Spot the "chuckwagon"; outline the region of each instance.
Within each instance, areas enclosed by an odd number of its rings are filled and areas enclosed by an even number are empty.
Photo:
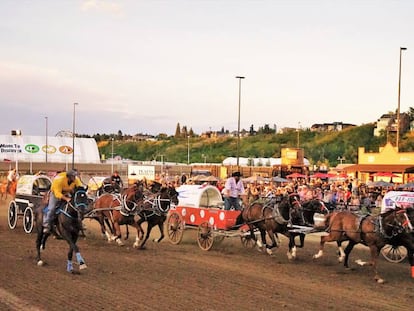
[[[384,196],[381,205],[381,213],[385,212],[388,209],[394,209],[396,206],[401,207],[408,209],[414,209],[414,192],[404,191],[388,191]],[[398,245],[387,244],[381,249],[381,253],[387,261],[393,262],[397,263],[403,261],[407,256],[407,251],[405,247]],[[413,221],[412,219],[409,220]]]
[[[183,237],[184,230],[187,228],[197,229],[197,242],[200,248],[204,250],[210,250],[215,242],[220,242],[226,237],[240,237],[242,242],[246,247],[250,246],[254,246],[254,241],[250,238],[250,234],[246,225],[239,228],[234,228],[237,218],[240,214],[240,211],[234,210],[224,210],[224,203],[220,192],[216,187],[209,185],[183,185],[177,188],[179,202],[177,206],[171,208],[167,218],[167,231],[171,243],[175,244],[179,244]]]
[[[10,229],[15,229],[16,227],[18,218],[23,217],[23,228],[26,233],[31,233],[34,225],[34,210],[41,202],[43,197],[50,189],[52,181],[47,175],[23,175],[18,179],[15,198],[9,203],[8,214],[8,224]]]

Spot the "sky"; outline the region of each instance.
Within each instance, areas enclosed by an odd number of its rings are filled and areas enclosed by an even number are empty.
[[[374,122],[383,114],[398,109],[400,47],[407,47],[402,53],[400,111],[404,112],[414,105],[414,1],[352,0],[347,1],[323,0],[250,1],[244,0],[172,0],[166,1],[116,0],[1,0],[0,5],[0,134],[8,134],[14,129],[20,129],[23,135],[46,135],[53,135],[63,130],[72,130],[75,118],[75,132],[81,134],[111,133],[138,134],[174,134],[178,123],[199,134],[206,131],[237,130],[240,102],[240,128],[248,130],[252,124],[256,130],[267,123],[271,128],[296,127],[307,128],[316,123],[344,122],[359,125]],[[245,76],[240,84],[236,76]]]

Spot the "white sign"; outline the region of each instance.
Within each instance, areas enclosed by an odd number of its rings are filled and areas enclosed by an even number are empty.
[[[0,161],[7,161],[38,162],[46,162],[46,152],[47,154],[47,161],[55,163],[66,163],[72,161],[73,153],[73,138],[69,137],[48,137],[48,142],[46,146],[46,137],[40,136],[22,136],[0,135]],[[74,159],[75,163],[90,163],[99,164],[100,162],[99,151],[96,142],[93,138],[78,138],[76,137],[74,141],[75,153]]]
[[[155,166],[132,165],[128,165],[128,179],[137,180],[147,179],[148,180],[155,180]]]

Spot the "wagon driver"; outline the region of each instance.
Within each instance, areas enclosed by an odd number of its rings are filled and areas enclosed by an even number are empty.
[[[70,171],[60,173],[53,179],[50,192],[48,211],[46,218],[45,223],[44,233],[50,233],[52,227],[55,220],[55,214],[58,203],[63,201],[67,202],[71,201],[70,194],[76,187],[84,186],[81,181],[77,175],[77,170],[68,170]]]
[[[232,208],[235,210],[241,210],[239,198],[245,195],[245,191],[241,178],[241,176],[240,172],[234,172],[230,178],[228,178],[226,182],[223,190],[224,202],[225,206],[224,207],[225,210],[229,210]]]

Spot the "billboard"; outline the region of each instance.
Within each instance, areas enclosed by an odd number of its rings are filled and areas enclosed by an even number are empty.
[[[93,138],[75,138],[73,142],[73,137],[48,137],[46,142],[46,136],[22,136],[0,135],[0,161],[16,161],[37,163],[46,162],[47,156],[47,162],[58,163],[67,163],[71,162],[74,153],[74,158],[75,163],[81,163],[100,164],[99,151],[96,142]]]

